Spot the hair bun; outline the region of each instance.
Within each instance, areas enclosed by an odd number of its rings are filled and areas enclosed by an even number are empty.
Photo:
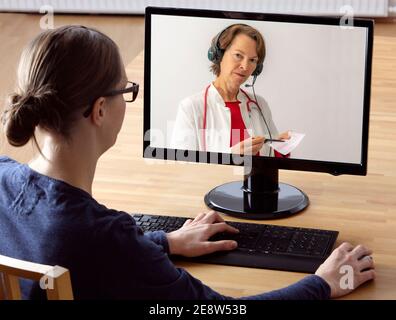
[[[45,86],[35,91],[32,90],[22,94],[15,93],[9,96],[9,101],[3,116],[3,121],[7,138],[10,144],[14,146],[23,146],[31,139],[34,134],[35,129],[38,124],[47,118],[48,120],[48,113],[55,109],[50,107],[54,102],[54,97],[56,100],[56,93],[51,89]]]

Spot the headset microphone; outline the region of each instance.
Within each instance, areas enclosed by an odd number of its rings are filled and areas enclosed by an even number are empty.
[[[252,84],[245,84],[245,87],[253,87],[256,81],[257,77],[257,75],[254,75],[253,79]]]

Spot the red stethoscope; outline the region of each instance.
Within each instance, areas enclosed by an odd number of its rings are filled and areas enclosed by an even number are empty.
[[[206,150],[206,135],[205,133],[206,129],[206,125],[207,105],[207,101],[208,91],[211,85],[210,84],[206,87],[204,95],[204,110],[203,119],[202,134],[203,148],[205,152]],[[255,100],[252,100],[249,96],[244,90],[240,89],[240,90],[246,97],[248,101],[246,103],[247,109],[250,115],[251,109],[249,105],[252,103],[255,104],[259,111],[260,110],[261,111],[258,104]]]

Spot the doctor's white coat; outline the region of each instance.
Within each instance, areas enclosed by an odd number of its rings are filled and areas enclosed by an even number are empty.
[[[231,114],[230,109],[226,107],[223,99],[215,87],[211,84],[208,91],[207,100],[206,129],[203,131],[204,106],[205,90],[199,93],[186,98],[180,102],[171,140],[171,148],[185,150],[203,151],[225,153],[230,153],[231,123]],[[251,136],[263,136],[269,140],[270,135],[256,104],[252,102],[249,103],[250,113],[248,110],[248,99],[244,93],[240,89],[237,98],[240,102],[240,107],[242,118],[246,128]],[[261,97],[257,95],[258,104],[261,108],[266,122],[271,132],[272,138],[277,138],[279,133],[272,119],[271,112],[266,101]],[[270,149],[266,142],[260,150],[260,155],[269,155]],[[252,94],[248,93],[252,100],[253,102]],[[274,153],[271,149],[271,157]],[[205,138],[206,150],[204,143]]]

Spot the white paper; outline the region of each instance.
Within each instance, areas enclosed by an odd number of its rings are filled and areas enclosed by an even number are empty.
[[[286,155],[293,151],[300,143],[304,137],[306,135],[303,133],[299,133],[291,131],[289,133],[291,137],[289,140],[285,140],[285,142],[272,142],[270,145],[271,147],[283,155]]]

